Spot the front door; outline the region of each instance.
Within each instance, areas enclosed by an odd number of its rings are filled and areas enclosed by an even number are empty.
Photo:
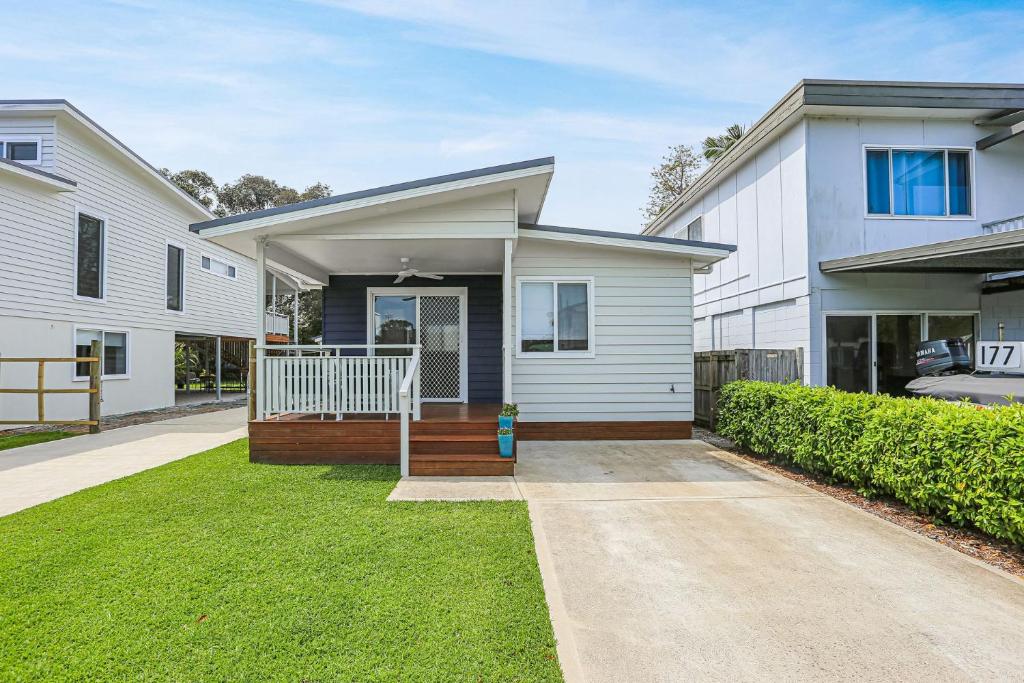
[[[369,291],[369,344],[421,344],[421,395],[424,401],[443,402],[467,402],[466,288],[447,288],[441,287],[419,288],[374,288]],[[398,349],[377,349],[375,355],[392,355],[409,353]]]

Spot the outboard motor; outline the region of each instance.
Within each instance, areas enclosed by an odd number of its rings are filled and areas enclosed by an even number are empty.
[[[955,374],[971,373],[971,362],[966,342],[961,337],[926,341],[919,343],[916,353],[916,369],[918,377],[939,375],[944,373]]]

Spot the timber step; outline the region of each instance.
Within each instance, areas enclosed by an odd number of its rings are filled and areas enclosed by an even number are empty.
[[[499,449],[496,434],[457,434],[435,435],[418,435],[410,437],[410,455],[414,457],[421,455],[452,454],[469,455],[499,456]]]
[[[415,422],[410,422],[410,437],[415,438],[422,436],[480,435],[488,435],[496,438],[497,428],[497,420],[487,422]]]
[[[448,454],[423,454],[410,456],[410,475],[415,476],[510,476],[514,474],[515,458],[502,458],[496,455]]]

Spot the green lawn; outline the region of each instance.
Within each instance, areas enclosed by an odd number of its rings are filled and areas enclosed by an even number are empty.
[[[0,436],[0,451],[38,443],[42,443],[61,439],[77,435],[75,433],[62,431],[42,431],[40,432],[33,432],[4,436]]]
[[[385,499],[398,478],[397,468],[380,466],[278,466],[249,464],[244,440],[0,519],[0,679],[4,681],[103,680],[252,681],[561,681],[525,503],[387,503]]]

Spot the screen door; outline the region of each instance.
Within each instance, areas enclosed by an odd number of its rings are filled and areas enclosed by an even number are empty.
[[[420,366],[421,396],[424,401],[443,402],[466,402],[466,345],[465,294],[463,290],[452,288],[382,288],[372,291],[371,327],[374,344],[421,344]],[[401,349],[377,349],[374,355],[407,355],[408,351]]]

